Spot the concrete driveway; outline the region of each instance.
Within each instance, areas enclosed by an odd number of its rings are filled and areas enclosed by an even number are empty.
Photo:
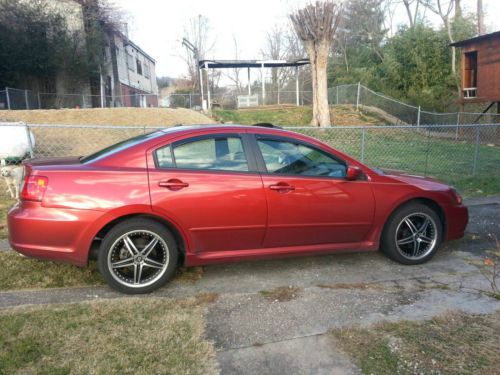
[[[394,321],[405,319],[416,320],[427,319],[451,310],[472,313],[492,313],[500,308],[500,302],[481,293],[477,289],[490,290],[489,284],[473,263],[485,257],[485,252],[492,249],[491,234],[500,238],[500,198],[469,200],[471,219],[466,237],[462,240],[446,244],[431,262],[418,266],[403,266],[389,260],[380,253],[373,253],[323,256],[211,266],[204,267],[204,274],[200,280],[190,283],[174,282],[153,294],[158,296],[179,297],[210,292],[219,294],[218,299],[208,308],[206,336],[215,344],[222,374],[264,374],[268,373],[319,374],[339,374],[360,373],[355,365],[337,349],[326,333],[332,328],[358,324],[367,325],[383,320]],[[65,289],[0,293],[0,307],[44,303],[63,303],[122,296],[104,288]],[[289,287],[292,292],[286,299],[274,298],[273,290],[280,287]]]

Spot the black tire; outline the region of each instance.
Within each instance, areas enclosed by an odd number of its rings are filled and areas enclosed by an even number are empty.
[[[443,225],[437,213],[432,208],[420,203],[412,202],[397,209],[390,217],[385,225],[381,238],[381,250],[391,259],[405,265],[414,265],[424,263],[430,260],[436,253],[442,241]],[[419,230],[424,228],[424,224],[428,218],[428,223],[425,234]],[[414,225],[413,230],[405,219],[409,219]],[[421,227],[418,226],[421,219]],[[421,254],[418,253],[422,247]],[[428,242],[429,238],[433,241]]]
[[[130,294],[140,294],[149,293],[163,286],[173,275],[177,266],[178,256],[178,246],[173,236],[167,228],[161,224],[152,220],[144,218],[133,218],[120,223],[113,227],[106,235],[102,241],[98,256],[98,267],[103,277],[110,287],[123,293]],[[151,245],[147,250],[147,245]]]

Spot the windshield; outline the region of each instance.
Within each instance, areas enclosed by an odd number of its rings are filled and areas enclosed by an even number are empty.
[[[124,140],[107,147],[87,156],[80,157],[80,162],[85,163],[93,162],[99,159],[101,159],[110,155],[141,143],[149,139],[152,139],[160,136],[165,133],[161,131],[153,131],[155,132],[140,135],[135,137]]]

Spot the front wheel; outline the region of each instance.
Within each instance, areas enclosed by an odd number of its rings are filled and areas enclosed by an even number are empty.
[[[138,218],[125,221],[117,225],[110,230],[102,241],[98,258],[99,269],[104,278],[111,287],[121,292],[129,294],[136,294],[149,293],[165,284],[173,274],[177,265],[178,252],[175,239],[163,225],[151,220]]]
[[[381,242],[382,251],[390,258],[400,263],[410,265],[423,263],[429,260],[433,257],[442,241],[442,236],[443,226],[439,217],[435,211],[429,207],[425,205],[417,203],[411,203],[395,211],[386,224],[382,235]]]

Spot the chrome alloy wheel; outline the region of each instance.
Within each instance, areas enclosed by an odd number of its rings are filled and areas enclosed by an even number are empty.
[[[160,236],[153,232],[144,230],[135,230],[126,233],[119,237],[113,244],[108,254],[107,265],[112,276],[116,281],[125,286],[135,288],[144,287],[154,283],[163,276],[169,264],[169,253],[167,244]]]
[[[433,251],[436,245],[438,237],[437,226],[435,220],[426,213],[418,212],[416,213],[412,213],[402,219],[397,228],[395,237],[396,247],[399,253],[404,257],[411,260],[418,260],[423,258]]]

